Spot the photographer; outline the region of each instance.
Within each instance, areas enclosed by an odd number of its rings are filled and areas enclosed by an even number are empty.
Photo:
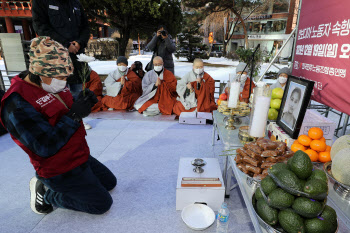
[[[163,59],[164,63],[164,68],[170,71],[174,74],[174,63],[172,53],[176,51],[175,43],[173,41],[171,36],[167,31],[165,26],[161,25],[160,25],[156,33],[152,39],[147,46],[151,51],[155,51],[153,57],[159,56]],[[153,69],[153,62],[152,60],[146,68],[147,72],[148,71]]]

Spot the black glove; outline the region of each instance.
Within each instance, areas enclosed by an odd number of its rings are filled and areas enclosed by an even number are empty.
[[[86,88],[85,90],[80,92],[78,96],[77,100],[81,98],[85,99],[85,100],[90,102],[92,108],[98,101],[98,100],[95,94],[95,93],[90,90]]]
[[[83,91],[79,93],[78,97],[76,100],[73,104],[70,110],[67,114],[67,116],[78,122],[79,122],[83,119],[82,118],[86,117],[91,113],[91,109],[98,101],[94,93],[86,88],[85,92],[85,96],[84,96]]]

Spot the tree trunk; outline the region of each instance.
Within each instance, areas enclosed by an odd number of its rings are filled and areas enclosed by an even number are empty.
[[[237,16],[240,22],[241,21],[244,31],[245,41],[245,47],[247,50],[248,46],[248,38],[246,26],[244,21],[240,14],[238,14],[238,12],[233,9],[231,9],[232,13],[235,14],[236,18]]]
[[[119,43],[120,41],[119,50],[119,56],[126,56],[127,47],[130,37],[130,32],[128,28],[124,28],[120,30],[120,39]]]

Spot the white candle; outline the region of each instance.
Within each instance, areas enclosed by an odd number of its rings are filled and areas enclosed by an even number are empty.
[[[271,97],[259,96],[258,96],[255,103],[254,108],[253,118],[252,118],[250,130],[250,136],[255,137],[263,137],[265,136],[265,132],[267,121],[268,113],[270,105]]]
[[[230,86],[230,93],[229,97],[228,106],[230,108],[236,108],[240,92],[240,83],[238,82],[232,82]]]

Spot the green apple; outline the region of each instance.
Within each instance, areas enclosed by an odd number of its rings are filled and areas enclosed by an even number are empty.
[[[271,120],[277,120],[278,115],[278,111],[276,109],[270,108],[268,114],[268,119]]]
[[[280,99],[272,99],[270,103],[270,107],[277,110],[280,109],[281,103],[282,100]]]
[[[281,99],[283,98],[283,94],[284,92],[282,88],[274,88],[272,91],[272,99]]]

